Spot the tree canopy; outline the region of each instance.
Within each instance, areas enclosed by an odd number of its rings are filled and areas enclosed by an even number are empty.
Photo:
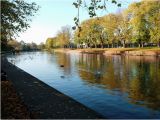
[[[79,26],[81,26],[81,30],[77,29],[76,30],[74,34],[74,39],[76,44],[87,44],[85,45],[91,44],[92,47],[108,45],[108,47],[130,47],[137,46],[142,47],[145,45],[154,44],[158,44],[156,45],[160,46],[160,1],[156,0],[153,1],[143,0],[142,1],[133,3],[129,5],[129,7],[121,12],[115,14],[111,13],[102,17],[96,18],[92,18],[88,20],[83,21]],[[104,37],[101,36],[106,36]]]
[[[29,26],[29,21],[31,21],[31,17],[35,15],[35,14],[39,8],[40,7],[35,4],[37,3],[28,3],[22,0],[4,0],[2,1],[1,2],[1,42],[2,48],[5,44],[6,46],[7,41],[12,39],[20,32],[22,32],[26,30]]]
[[[61,27],[61,28],[58,32],[56,36],[51,38],[47,38],[46,43],[45,44],[47,49],[55,48],[59,47],[66,48],[70,46],[71,42],[71,35],[72,37],[71,27],[67,25],[68,26],[65,26]]]
[[[89,2],[85,0],[75,0],[75,2],[73,2],[73,4],[77,10],[77,15],[74,19],[75,25],[77,25],[72,28],[75,29],[76,29],[76,27],[80,29],[80,26],[79,22],[80,24],[79,14],[80,8],[86,8],[88,12],[88,15],[92,18],[96,16],[97,16],[97,11],[102,10],[106,10],[107,6],[107,1],[109,1],[114,4],[118,6],[119,7],[121,6],[121,2],[120,4],[117,0],[90,0]]]

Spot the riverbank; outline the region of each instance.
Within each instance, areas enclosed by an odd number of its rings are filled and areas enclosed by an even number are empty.
[[[97,48],[90,48],[88,49],[53,49],[50,51],[58,52],[73,53],[81,53],[96,54],[112,55],[124,55],[139,56],[160,56],[160,48],[103,48],[105,49]]]
[[[17,67],[10,63],[3,57],[2,56],[1,62],[1,66],[2,70],[6,72],[7,76],[7,79],[11,81],[16,92],[24,104],[27,108],[27,109],[30,113],[34,114],[34,118],[39,119],[90,119],[103,118],[103,117],[94,111],[86,107],[85,106],[60,92],[44,83],[33,76],[29,74]]]

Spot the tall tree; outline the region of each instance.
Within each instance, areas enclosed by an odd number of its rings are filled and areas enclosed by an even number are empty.
[[[57,39],[61,47],[68,47],[69,43],[70,45],[71,35],[71,27],[69,26],[63,26],[60,31],[59,31],[57,35]]]
[[[149,1],[145,2],[146,6],[148,6],[147,12],[148,16],[148,21],[150,25],[150,30],[149,28],[150,34],[150,42],[155,43],[156,43],[159,48],[160,46],[160,1],[156,0],[158,1]]]
[[[117,14],[109,14],[103,17],[103,24],[102,22],[103,25],[106,29],[108,36],[109,41],[108,42],[110,45],[111,43],[113,48],[114,46],[114,44],[118,42],[115,35],[115,31],[120,23],[119,20],[120,22],[119,17]]]
[[[124,13],[121,13],[117,16],[119,16],[119,23],[118,21],[119,24],[116,29],[114,33],[116,36],[117,41],[121,43],[125,49],[126,46],[126,43],[131,43],[131,39],[130,41],[131,37],[131,27],[129,23],[128,17],[126,17]]]
[[[53,41],[54,43],[53,38],[47,38],[45,45],[46,48],[49,49],[53,48]]]
[[[158,14],[160,10],[160,2],[158,1],[149,1],[143,0],[143,1],[131,4],[127,10],[128,11],[128,15],[130,15],[130,23],[132,27],[133,42],[134,41],[138,43],[140,47],[144,47],[143,46],[144,43],[148,43],[150,40],[150,38],[152,34],[149,33],[152,31],[150,31],[152,27],[153,32],[152,30],[153,34],[154,29],[153,31],[155,25],[151,19],[153,18],[154,14],[154,12]],[[158,20],[159,16],[156,17],[158,17],[156,21]],[[157,29],[156,31],[158,32]],[[152,38],[153,40],[153,35]],[[150,14],[151,13],[153,14]]]
[[[29,21],[31,21],[31,17],[34,16],[34,15],[39,8],[34,2],[32,3],[28,3],[22,0],[4,0],[2,1],[1,2],[1,40],[2,50],[5,45],[6,45],[7,41],[16,36],[20,32],[22,32],[26,30],[29,26]]]
[[[102,48],[104,44],[104,36],[105,38],[103,31],[104,27],[101,24],[101,20],[99,19],[88,19],[90,20],[83,21],[81,24],[81,32],[79,32],[78,28],[75,32],[75,36],[74,34],[75,39],[75,43],[79,44],[80,45],[84,44],[89,47],[93,46],[96,47],[97,47],[97,45],[101,44]]]

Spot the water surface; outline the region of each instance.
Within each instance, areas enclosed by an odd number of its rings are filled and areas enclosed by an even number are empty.
[[[72,54],[59,53],[37,52],[26,52],[15,55],[9,55],[8,58],[10,62],[11,62],[20,68],[38,78],[42,81],[53,87],[83,104],[108,118],[153,118],[160,118],[160,57],[143,56],[104,56],[100,54],[78,54],[70,53]],[[65,67],[61,67],[62,64]]]

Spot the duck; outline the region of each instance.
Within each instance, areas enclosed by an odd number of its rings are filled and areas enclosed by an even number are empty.
[[[60,67],[64,67],[64,65],[60,65]]]
[[[102,72],[98,71],[95,73],[95,77],[98,79],[102,78],[101,77],[101,73]]]
[[[65,76],[60,76],[61,78],[65,78]]]

